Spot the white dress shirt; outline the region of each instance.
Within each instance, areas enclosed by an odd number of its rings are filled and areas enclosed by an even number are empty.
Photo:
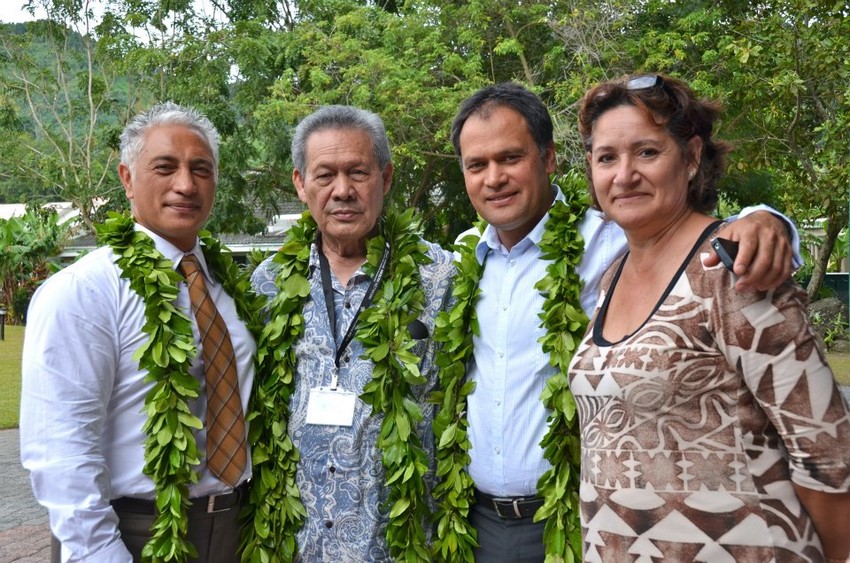
[[[125,496],[154,499],[154,482],[143,474],[145,436],[141,430],[148,417],[143,413],[144,400],[151,387],[133,354],[149,337],[141,331],[145,321],[145,306],[114,263],[115,255],[108,246],[92,252],[48,279],[36,292],[29,307],[23,352],[20,430],[22,463],[30,472],[35,498],[49,510],[52,532],[63,544],[62,561],[133,561],[120,539],[116,516],[108,501]],[[210,275],[199,244],[192,252],[197,258],[211,296],[228,327],[236,357],[242,408],[247,409],[253,377],[254,339],[237,315],[234,301]],[[193,334],[198,353],[189,373],[201,381],[200,397],[189,404],[191,411],[204,422],[206,405],[201,364],[201,345],[185,284],[181,284],[175,305],[193,320]],[[190,486],[190,498],[225,492],[230,488],[206,470],[203,453],[206,448],[206,433],[203,429],[195,433],[201,456],[200,481]],[[177,265],[185,253],[143,227],[135,226],[153,238],[156,248]],[[252,474],[248,465],[243,480]]]
[[[537,481],[550,466],[539,443],[546,433],[548,412],[539,399],[547,380],[555,371],[538,340],[544,333],[539,316],[545,300],[533,286],[545,275],[549,261],[543,260],[539,244],[549,217],[548,212],[526,237],[509,250],[502,245],[494,228],[488,224],[476,249],[478,260],[485,265],[480,285],[481,295],[475,307],[481,333],[473,338],[473,357],[466,374],[476,385],[468,400],[469,435],[471,444],[469,471],[477,489],[496,497],[533,496],[537,494]],[[599,283],[604,272],[628,248],[625,234],[615,223],[603,220],[601,212],[589,208],[580,226],[585,248],[578,272],[584,284],[581,294],[581,306],[588,315],[595,309]],[[796,266],[800,263],[797,230],[792,229]],[[741,216],[760,210],[774,211],[764,205],[743,209]],[[553,186],[558,200],[564,199],[559,187]]]

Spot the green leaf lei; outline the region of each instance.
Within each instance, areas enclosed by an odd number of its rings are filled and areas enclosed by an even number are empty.
[[[150,337],[134,354],[140,369],[148,371],[144,381],[154,384],[146,396],[144,409],[148,417],[143,429],[145,436],[145,464],[143,470],[155,483],[157,515],[151,529],[153,535],[143,549],[143,559],[151,561],[185,561],[190,557],[197,557],[197,550],[186,538],[188,526],[188,486],[198,481],[198,473],[192,468],[200,463],[194,431],[202,427],[202,422],[189,411],[188,401],[197,397],[200,391],[200,382],[189,374],[189,367],[196,354],[190,317],[173,305],[184,277],[174,270],[172,261],[164,257],[155,247],[153,240],[144,232],[134,230],[134,220],[127,214],[110,213],[108,220],[97,228],[99,240],[112,248],[122,277],[129,280],[131,289],[144,300],[146,321],[142,331]],[[265,301],[251,290],[250,281],[218,241],[203,230],[199,235],[206,260],[211,270],[235,302],[239,316],[253,334],[257,334],[260,326],[260,312]]]
[[[547,518],[544,533],[547,562],[581,561],[581,545],[578,490],[580,473],[580,440],[574,399],[568,385],[567,370],[569,362],[584,334],[588,320],[579,305],[582,283],[576,271],[585,248],[578,228],[588,206],[585,189],[577,178],[565,177],[564,201],[556,201],[551,208],[541,242],[542,258],[551,261],[546,274],[534,287],[545,297],[541,319],[547,334],[540,339],[544,352],[550,353],[550,363],[558,369],[548,381],[541,397],[544,406],[551,411],[548,431],[541,443],[545,457],[553,466],[538,481],[538,490],[545,503],[535,515],[535,522]],[[437,536],[434,543],[435,555],[444,560],[472,562],[476,538],[468,521],[468,511],[474,495],[472,481],[467,472],[470,445],[467,434],[466,398],[472,390],[472,382],[465,382],[465,368],[472,354],[472,335],[479,332],[474,309],[479,293],[478,286],[484,270],[474,255],[478,237],[469,236],[455,249],[460,255],[454,293],[456,301],[451,311],[438,317],[435,338],[442,346],[436,361],[441,371],[442,394],[434,394],[442,406],[434,425],[437,441],[437,472],[442,481],[435,491],[438,502]]]
[[[386,532],[387,543],[394,557],[408,561],[429,561],[423,524],[429,514],[424,476],[428,468],[427,457],[415,432],[415,427],[424,417],[412,394],[412,386],[426,383],[418,368],[419,359],[411,351],[415,343],[406,327],[424,311],[425,298],[420,281],[419,266],[430,262],[419,234],[419,223],[410,210],[400,214],[387,211],[381,233],[368,241],[365,271],[374,276],[387,240],[391,249],[389,265],[373,304],[361,313],[356,336],[364,347],[364,356],[374,363],[372,380],[365,386],[361,399],[372,406],[373,414],[384,414],[378,441],[389,490],[389,521]],[[250,499],[253,519],[244,538],[243,562],[266,562],[291,561],[296,553],[295,536],[307,516],[297,488],[296,473],[299,454],[288,436],[289,400],[293,391],[296,365],[294,346],[304,331],[303,306],[309,296],[308,268],[311,245],[316,235],[316,224],[308,212],[289,232],[285,243],[273,259],[281,267],[275,282],[280,292],[269,304],[269,320],[258,341],[258,361],[269,378],[259,383],[250,415],[255,477]]]
[[[470,462],[466,398],[474,388],[474,382],[466,380],[466,367],[473,350],[473,335],[479,333],[475,304],[480,294],[479,285],[483,270],[476,257],[475,249],[480,237],[468,235],[454,248],[460,257],[456,261],[458,272],[453,283],[453,298],[455,302],[451,310],[440,313],[436,320],[434,339],[443,345],[434,360],[439,369],[440,390],[432,394],[432,400],[439,404],[439,410],[432,425],[437,441],[436,461],[438,482],[434,491],[437,507],[435,536],[432,548],[435,560],[463,561],[474,562],[474,549],[477,545],[477,532],[468,519],[469,510],[474,501],[474,484],[467,469]],[[485,224],[478,224],[478,231],[483,232]]]
[[[551,411],[548,430],[541,443],[545,457],[553,466],[538,480],[538,490],[545,503],[535,514],[535,521],[546,519],[544,538],[547,562],[564,561],[568,563],[582,560],[579,495],[580,475],[580,434],[575,401],[569,386],[567,371],[570,361],[582,339],[587,328],[588,318],[580,306],[581,280],[577,272],[584,250],[584,243],[579,231],[580,224],[587,210],[588,204],[584,189],[571,189],[564,187],[565,201],[556,203],[552,208],[540,245],[543,259],[553,261],[547,268],[547,275],[534,285],[546,299],[540,317],[546,333],[540,340],[543,351],[550,354],[550,364],[558,370],[547,380],[541,399],[545,407]]]
[[[309,263],[311,245],[316,236],[317,225],[308,212],[304,213],[299,221],[290,228],[284,243],[272,260],[281,267],[275,282],[279,292],[268,305],[267,323],[258,339],[257,358],[258,372],[264,375],[256,380],[247,418],[250,424],[249,441],[252,447],[253,479],[246,515],[249,520],[243,531],[242,546],[242,562],[276,563],[293,561],[296,553],[296,534],[303,525],[306,514],[296,482],[297,464],[301,457],[288,434],[289,402],[294,389],[296,364],[295,344],[304,332],[303,307],[310,294]]]
[[[421,285],[419,266],[432,262],[426,254],[427,247],[421,240],[418,219],[414,219],[414,210],[410,209],[400,214],[388,212],[383,227],[383,236],[376,236],[369,241],[365,270],[373,276],[386,240],[390,241],[391,259],[376,300],[361,316],[356,335],[365,348],[364,356],[374,363],[372,379],[364,388],[361,399],[372,406],[373,414],[383,414],[377,446],[382,450],[382,459],[389,491],[388,504],[390,508],[386,537],[390,552],[397,560],[430,562],[424,524],[430,513],[424,477],[428,470],[428,460],[415,429],[423,419],[421,408],[413,396],[412,386],[426,384],[426,379],[419,371],[419,358],[411,350],[416,343],[407,326],[419,317],[425,307],[425,295]]]

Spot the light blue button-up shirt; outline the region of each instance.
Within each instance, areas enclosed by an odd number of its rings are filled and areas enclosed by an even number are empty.
[[[476,306],[481,334],[474,338],[474,353],[467,375],[476,382],[475,391],[468,397],[471,449],[470,473],[478,489],[495,496],[534,496],[537,491],[537,480],[550,467],[539,444],[547,429],[546,419],[548,415],[539,399],[546,381],[555,371],[537,339],[544,334],[539,316],[544,300],[534,286],[544,275],[549,262],[542,259],[539,245],[548,217],[548,213],[526,237],[508,251],[500,242],[494,227],[487,226],[477,248],[478,262],[484,262],[485,268],[480,284],[481,296]],[[626,239],[621,229],[612,223],[603,221],[598,211],[588,210],[580,228],[585,244],[585,253],[578,270],[584,284],[581,296],[582,307],[590,312],[595,304],[598,284],[602,274],[625,249]],[[553,185],[558,200],[564,200],[561,191]]]

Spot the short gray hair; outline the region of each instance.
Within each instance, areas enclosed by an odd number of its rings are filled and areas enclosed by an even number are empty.
[[[341,105],[331,105],[320,108],[300,121],[295,130],[291,145],[291,151],[294,168],[301,172],[305,172],[306,162],[306,147],[308,139],[312,134],[326,130],[358,130],[366,132],[371,137],[374,155],[381,170],[384,170],[391,160],[391,154],[385,126],[379,116],[367,110],[351,106]]]
[[[171,125],[184,126],[198,133],[206,142],[210,148],[214,162],[214,178],[218,179],[218,171],[220,136],[215,127],[209,119],[193,108],[186,107],[167,101],[156,105],[134,117],[126,126],[120,137],[120,150],[121,162],[132,171],[143,147],[143,137],[148,130],[156,126]]]

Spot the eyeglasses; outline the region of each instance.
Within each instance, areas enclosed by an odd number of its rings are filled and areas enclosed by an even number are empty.
[[[634,91],[660,87],[666,91],[667,91],[666,85],[664,80],[660,75],[648,74],[646,75],[642,75],[632,78],[626,82],[626,89],[630,91]]]
[[[633,77],[625,83],[625,90],[633,92],[658,88],[669,98],[675,100],[675,95],[661,75],[653,74],[646,74]],[[602,100],[608,96],[612,90],[617,90],[617,82],[612,82],[603,86],[593,97],[596,100]]]
[[[657,88],[666,96],[669,101],[674,103],[678,108],[679,104],[677,96],[662,76],[654,74],[635,76],[626,82],[625,87],[627,91],[635,92]]]

